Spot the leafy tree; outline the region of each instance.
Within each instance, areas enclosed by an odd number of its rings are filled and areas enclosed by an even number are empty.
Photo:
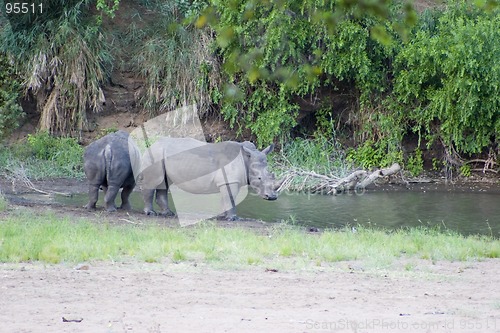
[[[439,15],[426,16],[410,41],[397,56],[394,87],[394,92],[398,102],[408,111],[406,115],[415,130],[425,133],[430,140],[441,140],[446,147],[468,154],[481,152],[485,148],[497,142],[500,131],[500,48],[500,11],[484,12],[463,1],[459,1]]]
[[[218,17],[217,23],[211,23],[217,34],[217,40],[225,70],[230,82],[225,88],[226,98],[221,112],[231,123],[250,128],[257,137],[258,143],[262,144],[288,132],[295,125],[299,107],[296,98],[313,97],[322,88],[338,90],[350,87],[358,93],[363,103],[368,103],[373,92],[383,92],[389,83],[387,61],[398,45],[375,41],[371,36],[384,24],[388,39],[397,38],[393,26],[375,15],[360,15],[358,9],[346,8],[342,3],[317,1],[258,2],[247,0],[243,1],[232,1],[229,6],[225,1],[212,1],[211,8]],[[393,6],[391,10],[389,22],[403,12],[401,7]],[[333,15],[334,23],[328,24],[328,15]],[[339,20],[342,15],[351,18]]]

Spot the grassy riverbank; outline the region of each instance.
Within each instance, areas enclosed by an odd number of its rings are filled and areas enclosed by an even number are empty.
[[[9,146],[0,146],[0,176],[9,179],[36,179],[59,178],[84,178],[83,165],[83,154],[84,148],[78,144],[77,140],[73,138],[60,138],[54,137],[45,132],[39,132],[35,134],[29,134],[26,140],[15,143]]]
[[[40,132],[28,136],[27,140],[0,149],[0,177],[17,181],[39,180],[57,178],[84,179],[83,164],[83,155],[84,147],[80,146],[75,139],[51,137],[47,132]],[[335,140],[321,136],[314,139],[295,139],[283,145],[280,150],[273,153],[268,157],[270,168],[280,178],[294,174],[286,189],[300,191],[306,191],[316,187],[323,179],[303,175],[296,172],[315,173],[329,177],[344,177],[353,170],[354,164],[346,161],[346,154],[339,143]]]
[[[106,217],[83,218],[61,217],[50,211],[39,213],[23,208],[23,212],[11,210],[4,212],[0,220],[0,262],[18,262],[37,261],[51,263],[93,261],[120,261],[132,257],[143,262],[162,262],[167,259],[176,262],[200,262],[223,267],[237,267],[253,265],[293,268],[324,265],[333,262],[349,260],[366,260],[377,266],[387,265],[401,257],[435,260],[461,261],[486,258],[496,258],[500,256],[500,240],[482,236],[465,237],[452,232],[421,228],[392,231],[358,228],[355,233],[350,229],[332,230],[319,233],[306,233],[301,229],[284,223],[263,226],[262,230],[256,231],[244,227],[226,228],[219,226],[214,222],[201,223],[191,228],[169,227],[145,220],[139,224],[121,224]]]
[[[52,178],[76,178],[81,179],[85,178],[83,171],[83,155],[84,147],[80,146],[76,140],[71,138],[59,138],[50,136],[47,132],[40,132],[35,134],[30,134],[26,140],[7,146],[1,147],[0,152],[0,176],[17,179],[24,178],[37,180]],[[321,136],[314,139],[295,139],[283,145],[281,150],[271,154],[268,159],[271,167],[278,175],[282,176],[294,170],[312,171],[324,175],[344,176],[353,168],[353,164],[346,161],[345,152],[337,141]],[[300,189],[314,187],[317,183],[317,179],[296,175],[289,189]]]

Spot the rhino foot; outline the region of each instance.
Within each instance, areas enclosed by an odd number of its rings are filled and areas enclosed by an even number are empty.
[[[144,210],[144,213],[148,216],[156,216],[169,217],[173,217],[176,215],[170,210],[163,212],[157,213],[156,211],[152,210]]]
[[[108,212],[113,212],[117,211],[117,208],[115,207],[110,207],[105,210]]]
[[[88,210],[91,211],[89,210],[94,210],[96,209],[96,205],[86,204],[88,205],[83,206],[83,208]]]
[[[171,210],[167,210],[169,211],[162,212],[158,215],[165,217],[173,217],[175,216],[175,212],[174,214]]]
[[[158,214],[153,210],[144,210],[144,213],[148,216],[157,216]]]
[[[215,218],[217,218],[217,220],[234,221],[238,221],[242,219],[235,215],[228,216],[221,214],[223,215],[219,215]]]
[[[123,204],[119,207],[118,208],[118,209],[125,210],[131,210],[131,205],[129,204]]]

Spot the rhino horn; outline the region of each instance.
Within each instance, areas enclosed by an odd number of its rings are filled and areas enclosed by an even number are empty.
[[[266,154],[266,155],[270,153],[274,150],[274,144],[272,144],[270,145],[263,150],[262,149],[262,153]]]

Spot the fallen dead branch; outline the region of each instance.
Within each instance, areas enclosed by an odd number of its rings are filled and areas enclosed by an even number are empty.
[[[139,225],[143,224],[143,223],[131,221],[131,220],[123,218],[119,219],[119,220],[135,225]]]
[[[337,194],[345,192],[349,190],[360,190],[375,182],[378,178],[386,177],[398,172],[402,169],[398,163],[395,163],[387,168],[380,169],[370,172],[363,170],[357,170],[342,178],[336,176],[319,174],[315,172],[303,170],[296,168],[289,170],[284,176],[283,182],[278,190],[280,191],[292,188],[299,191],[308,190],[312,193],[333,194]],[[300,185],[293,186],[293,180],[298,177],[304,177]],[[310,183],[314,184],[306,188],[306,186]]]
[[[484,172],[482,173],[491,172],[497,174],[498,174],[498,170],[485,168],[474,168],[472,169],[471,170],[471,171],[478,172]]]
[[[24,167],[22,165],[10,171],[10,173],[4,176],[11,181],[13,193],[18,193],[17,188],[20,184],[26,188],[32,191],[46,195],[56,194],[69,197],[73,194],[69,193],[61,192],[50,190],[43,190],[39,189],[34,185],[26,174]]]
[[[369,185],[373,183],[377,178],[389,176],[401,170],[401,166],[397,163],[392,164],[389,168],[380,169],[373,172],[366,177],[355,186],[358,188],[365,188]]]
[[[485,173],[488,172],[498,173],[498,170],[494,169],[497,165],[496,160],[496,156],[492,156],[494,157],[490,157],[487,159],[474,159],[464,162],[464,164],[476,164],[480,163],[484,164],[484,168],[472,168],[471,171],[477,171]]]

